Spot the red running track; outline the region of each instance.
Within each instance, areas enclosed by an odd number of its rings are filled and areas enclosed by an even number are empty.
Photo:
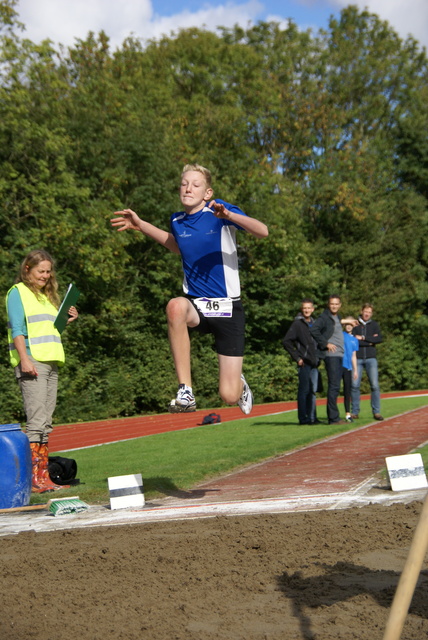
[[[204,416],[213,411],[220,414],[222,422],[246,418],[239,408],[235,406],[216,409],[209,409],[199,410],[192,413],[146,415],[134,417],[112,419],[55,426],[50,438],[50,451],[65,451],[115,442],[173,431],[199,427]],[[265,416],[297,409],[296,401],[254,405],[251,417]],[[428,391],[407,391],[382,394],[382,397],[400,397],[416,395],[428,395]],[[316,405],[325,405],[326,401],[323,399],[318,401]],[[370,396],[362,396],[363,400]]]
[[[384,467],[386,457],[403,455],[413,451],[428,440],[428,407],[424,406],[394,417],[370,424],[326,439],[297,450],[280,455],[262,462],[200,484],[187,493],[188,498],[198,499],[202,502],[207,500],[211,503],[230,501],[276,499],[281,498],[302,500],[300,508],[305,509],[305,498],[344,494],[352,491],[357,492],[359,487]],[[377,491],[385,494],[386,489],[377,485]],[[182,497],[187,492],[178,492]],[[354,503],[357,497],[355,492]]]

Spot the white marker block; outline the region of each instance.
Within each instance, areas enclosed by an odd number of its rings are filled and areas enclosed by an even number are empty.
[[[121,508],[134,507],[141,507],[145,505],[143,483],[141,474],[137,474],[133,475],[128,475],[112,477],[108,478],[108,482],[110,497],[110,505],[112,510]]]
[[[428,485],[421,454],[410,454],[406,455],[386,457],[386,463],[392,490],[395,491],[416,489],[428,487]]]

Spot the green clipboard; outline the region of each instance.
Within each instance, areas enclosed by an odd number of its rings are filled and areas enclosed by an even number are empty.
[[[80,292],[76,286],[72,282],[68,288],[65,296],[59,308],[58,313],[54,322],[55,328],[61,333],[62,333],[67,323],[69,318],[68,311],[70,307],[75,305],[80,294]]]

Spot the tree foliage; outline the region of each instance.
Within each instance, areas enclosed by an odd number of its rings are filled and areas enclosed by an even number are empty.
[[[55,256],[62,290],[73,280],[83,293],[79,301],[80,317],[63,335],[68,359],[61,377],[57,421],[83,420],[164,410],[176,384],[167,338],[164,309],[169,297],[180,294],[182,275],[179,258],[138,234],[113,232],[109,223],[114,211],[129,206],[153,224],[167,229],[169,214],[180,207],[177,188],[182,164],[197,161],[213,170],[215,194],[267,223],[271,234],[263,242],[239,233],[241,275],[247,319],[246,370],[258,402],[295,398],[295,368],[281,346],[281,339],[303,296],[313,297],[321,310],[329,292],[341,293],[344,312],[356,315],[362,302],[371,301],[387,340],[379,349],[382,390],[427,386],[425,361],[428,354],[427,289],[427,61],[425,53],[412,38],[402,42],[390,26],[374,15],[349,6],[320,33],[300,32],[292,22],[284,30],[277,23],[260,23],[248,29],[223,29],[220,35],[192,28],[143,46],[131,37],[113,54],[106,33],[92,34],[66,50],[47,41],[37,45],[22,37],[13,0],[0,0],[0,278],[4,294],[12,284],[19,264],[28,251],[41,246]],[[216,358],[208,338],[194,335],[194,387],[201,407],[218,405]],[[10,422],[24,417],[5,348],[0,355],[0,376],[3,390],[2,419]]]

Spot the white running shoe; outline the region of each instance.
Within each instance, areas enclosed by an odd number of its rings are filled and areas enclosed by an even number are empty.
[[[241,375],[241,379],[243,382],[243,390],[240,398],[238,404],[242,412],[247,415],[251,412],[253,405],[253,396],[250,388],[243,375]]]
[[[172,399],[169,406],[169,412],[173,413],[188,412],[192,412],[196,410],[196,401],[191,388],[184,384],[180,384],[177,393],[176,398]]]

